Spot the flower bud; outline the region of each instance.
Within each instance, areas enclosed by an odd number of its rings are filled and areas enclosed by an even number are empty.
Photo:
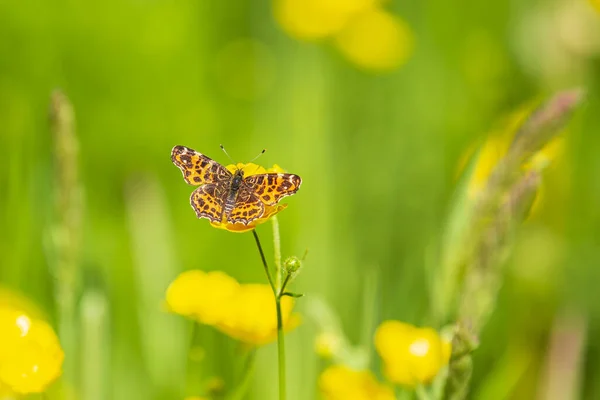
[[[295,256],[291,256],[291,257],[286,258],[284,262],[283,263],[283,270],[288,274],[294,274],[294,275],[298,273],[302,267],[302,262],[299,258]]]
[[[283,268],[286,275],[292,275],[292,278],[295,277],[302,267],[302,262],[298,257],[294,256],[289,256],[291,257],[286,258],[283,264]]]

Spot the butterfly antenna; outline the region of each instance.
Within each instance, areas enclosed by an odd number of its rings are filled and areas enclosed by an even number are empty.
[[[259,158],[260,156],[266,152],[266,149],[263,149],[260,153],[251,160],[248,162],[252,162]]]
[[[227,156],[231,161],[233,164],[237,164],[236,163],[232,158],[227,152],[222,144],[220,144],[220,147],[221,149]]]

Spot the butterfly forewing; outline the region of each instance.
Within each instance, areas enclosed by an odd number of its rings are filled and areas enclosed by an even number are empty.
[[[232,173],[220,164],[206,156],[190,148],[183,146],[176,146],[172,149],[171,158],[172,162],[181,170],[185,181],[190,184],[195,185],[201,185],[207,183],[219,183],[228,184],[232,178]]]
[[[248,176],[244,180],[244,184],[251,188],[252,192],[265,204],[269,206],[275,205],[277,203],[284,197],[295,194],[299,188],[302,182],[301,178],[298,175],[285,173],[267,173]]]
[[[182,171],[185,181],[190,184],[199,186],[191,195],[190,202],[198,218],[205,218],[214,223],[223,223],[226,219],[228,223],[249,225],[253,221],[263,216],[267,207],[275,206],[281,198],[294,194],[299,188],[302,181],[298,175],[283,173],[272,173],[252,175],[244,178],[238,186],[241,171],[234,182],[234,176],[228,169],[206,156],[190,148],[183,146],[176,146],[172,149],[171,158],[173,163]]]

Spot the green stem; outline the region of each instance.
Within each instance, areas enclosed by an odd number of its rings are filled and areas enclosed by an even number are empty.
[[[281,297],[285,290],[285,289],[291,278],[292,274],[288,273],[280,288],[278,292],[278,297]]]
[[[280,302],[282,297],[278,296],[276,299],[277,321],[277,330],[278,352],[278,357],[279,361],[278,365],[279,379],[279,400],[286,400],[286,374],[285,355],[285,351],[284,336],[282,319],[281,306]]]
[[[283,324],[281,309],[281,290],[279,293],[273,282],[264,253],[258,235],[254,229],[253,233],[267,277],[275,298],[277,318],[277,335],[278,357],[279,383],[279,400],[286,400],[286,379],[285,354]]]
[[[273,292],[276,297],[277,297],[277,292],[273,282],[269,268],[258,236],[255,230],[252,230],[253,235],[259,251],[264,268],[270,285]]]
[[[274,255],[275,271],[276,275],[275,285],[278,291],[282,293],[282,280],[283,276],[282,272],[281,255],[281,246],[279,226],[277,217],[275,215],[271,218],[273,234],[274,250]]]

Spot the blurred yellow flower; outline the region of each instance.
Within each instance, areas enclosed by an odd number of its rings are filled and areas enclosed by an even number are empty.
[[[448,362],[451,354],[451,344],[441,338],[437,332],[430,328],[420,328],[398,321],[385,321],[378,328],[375,335],[375,346],[385,365],[385,374],[390,381],[401,385],[412,386],[420,383],[424,384],[429,383]]]
[[[274,14],[277,21],[286,32],[297,39],[312,40],[325,38],[341,30],[350,18],[354,15],[366,9],[374,7],[379,1],[377,0],[274,0]]]
[[[310,40],[333,38],[336,45],[346,59],[361,68],[376,71],[386,71],[394,69],[404,64],[412,52],[413,44],[413,36],[411,31],[404,21],[385,11],[380,7],[385,0],[274,0],[274,14],[277,21],[286,32],[297,39]]]
[[[589,3],[594,7],[596,11],[600,12],[600,0],[589,0]]]
[[[211,222],[211,226],[218,228],[240,233],[252,230],[257,226],[267,221],[272,217],[287,207],[287,204],[278,204],[273,206],[269,206],[265,205],[265,210],[262,217],[252,221],[247,225],[240,223],[230,223],[225,220],[218,222]],[[258,174],[267,173],[280,173],[285,172],[281,167],[276,164],[272,167],[268,169],[253,163],[239,163],[236,165],[232,164],[225,167],[231,172],[234,173],[240,169],[243,171],[245,177]]]
[[[19,310],[21,311],[31,318],[38,319],[44,319],[44,315],[38,306],[38,305],[20,293],[8,288],[0,286],[0,308],[6,308],[14,310]]]
[[[395,400],[394,394],[392,389],[378,382],[370,371],[364,370],[360,371],[354,370],[342,365],[336,365],[330,367],[323,371],[319,378],[319,388],[322,395],[325,400]]]
[[[175,313],[192,318],[203,324],[211,325],[216,323],[223,318],[222,305],[227,300],[232,297],[239,288],[239,284],[235,279],[220,271],[206,272],[199,270],[192,270],[181,273],[169,286],[166,293],[166,300],[169,310]]]
[[[0,381],[0,399],[5,400],[9,400],[14,399],[14,392],[13,392],[5,385],[3,385]]]
[[[239,284],[236,280],[221,272],[187,271],[178,276],[167,290],[166,297],[167,306],[171,311],[194,319],[201,323],[213,326],[224,333],[247,344],[260,345],[273,341],[276,337],[277,329],[277,322],[275,312],[275,302],[271,287],[265,284]],[[289,330],[299,325],[299,316],[292,313],[294,302],[293,298],[285,297],[280,300],[284,329]]]
[[[275,308],[275,301],[271,287],[266,284],[243,284],[239,289],[223,306],[224,310],[224,318],[215,325],[218,329],[232,337],[246,343],[260,345],[275,341],[277,334],[277,323],[276,314],[272,312]],[[284,329],[289,330],[294,328],[300,323],[298,314],[292,314],[294,300],[288,296],[281,298],[281,309]]]
[[[17,309],[2,307],[0,311],[0,383],[17,393],[41,393],[61,374],[64,355],[58,339],[50,326],[44,321],[30,318],[26,313]]]
[[[399,18],[384,10],[377,8],[372,8],[355,15],[335,36],[335,42],[338,48],[345,57],[359,67],[371,70],[380,71],[392,70],[404,64],[412,53],[413,45],[413,35],[407,24]]]

